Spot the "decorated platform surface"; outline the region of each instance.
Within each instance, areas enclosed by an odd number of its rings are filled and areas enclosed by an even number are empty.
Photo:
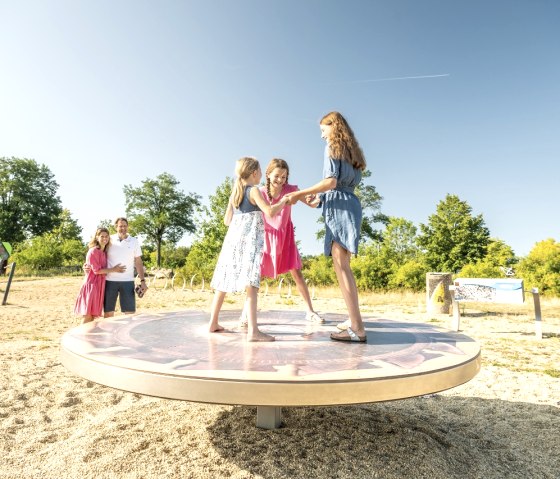
[[[95,382],[120,389],[160,397],[210,403],[267,406],[291,406],[353,404],[405,398],[436,392],[454,387],[470,380],[480,370],[480,349],[478,344],[467,336],[424,324],[363,316],[368,338],[367,343],[354,344],[332,341],[329,336],[344,315],[325,314],[326,323],[321,325],[308,323],[302,311],[259,311],[259,329],[276,337],[276,342],[264,343],[247,342],[245,333],[236,327],[240,311],[222,311],[220,322],[227,330],[222,333],[208,333],[208,313],[189,310],[183,311],[122,316],[78,326],[65,333],[61,340],[61,361],[71,371]]]

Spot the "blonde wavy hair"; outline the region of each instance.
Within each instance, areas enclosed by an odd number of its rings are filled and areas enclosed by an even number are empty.
[[[111,243],[110,234],[109,230],[105,227],[101,227],[96,230],[96,232],[88,245],[89,248],[96,248],[101,249],[101,246],[97,238],[100,234],[104,232],[108,234],[109,236],[109,241],[105,247],[106,248],[102,251],[106,251],[109,247]]]
[[[233,186],[232,195],[232,203],[235,208],[239,208],[240,205],[243,199],[244,188],[246,181],[254,172],[260,168],[259,162],[254,157],[243,157],[237,161],[235,170],[236,178]]]
[[[320,121],[320,125],[326,125],[331,126],[331,131],[327,140],[330,152],[330,156],[335,159],[347,161],[354,167],[363,171],[366,169],[366,161],[363,152],[356,139],[353,132],[345,118],[339,112],[333,111],[325,115]]]
[[[283,159],[273,158],[269,163],[267,167],[265,175],[266,177],[266,187],[267,195],[270,201],[272,201],[272,197],[270,187],[270,180],[268,175],[275,169],[278,168],[286,170],[286,183],[288,182],[289,174],[289,167],[287,162]]]

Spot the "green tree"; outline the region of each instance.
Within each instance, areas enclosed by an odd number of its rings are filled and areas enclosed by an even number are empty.
[[[33,236],[39,236],[51,230],[59,224],[59,216],[62,210],[60,198],[56,194],[59,187],[51,171],[44,165],[40,165],[35,160],[3,157],[0,160],[0,238],[13,244],[20,242]]]
[[[46,234],[41,236],[37,236],[19,243],[16,247],[16,251],[12,256],[13,261],[17,262],[18,268],[28,269],[34,272],[38,272],[62,266],[64,259],[61,244],[55,240],[51,234]],[[84,257],[82,250],[82,263]]]
[[[465,201],[461,201],[458,196],[449,194],[437,206],[436,213],[430,216],[427,224],[420,224],[421,233],[418,238],[419,245],[424,249],[426,262],[429,268],[435,271],[444,272],[455,272],[459,270],[466,264],[475,262],[486,255],[490,237],[489,231],[484,222],[482,215],[472,216],[472,209]]]
[[[64,208],[59,215],[59,224],[52,229],[51,232],[55,237],[61,241],[68,240],[81,240],[82,228],[78,224],[76,220],[72,218],[70,211],[68,209]]]
[[[522,259],[519,263],[516,276],[523,278],[526,287],[530,288],[535,287],[539,288],[540,293],[553,296],[560,296],[560,244],[552,238],[536,243],[526,258]]]
[[[469,263],[463,266],[461,270],[461,277],[467,277],[492,278],[497,278],[511,276],[510,272],[513,266],[517,261],[512,248],[503,241],[498,239],[491,239],[487,248],[487,253],[485,257],[473,263]]]
[[[328,257],[321,254],[316,256],[309,256],[302,258],[302,271],[305,278],[308,279],[311,284],[318,286],[329,286],[337,283],[336,275],[332,263],[332,257]]]
[[[157,266],[161,267],[161,247],[164,240],[174,245],[183,237],[185,233],[195,231],[194,215],[200,206],[199,195],[192,193],[187,195],[177,188],[178,182],[175,177],[167,173],[162,173],[154,179],[147,179],[142,182],[142,186],[136,188],[126,184],[124,188],[126,211],[129,222],[137,234],[145,236],[147,240],[156,246],[157,256]]]
[[[359,199],[362,206],[363,214],[361,229],[361,238],[363,242],[368,240],[379,241],[383,238],[381,230],[375,228],[375,224],[380,224],[384,226],[388,225],[389,217],[380,211],[381,205],[383,198],[377,191],[375,186],[371,185],[366,185],[364,180],[368,179],[371,175],[370,170],[364,170],[361,181],[355,189],[355,194]]]
[[[215,194],[209,196],[209,206],[202,207],[203,217],[198,223],[198,227],[196,235],[196,239],[191,246],[187,259],[187,269],[189,274],[202,274],[206,279],[211,276],[223,243],[228,227],[224,224],[223,219],[232,189],[232,179],[227,177],[217,188]]]
[[[417,229],[412,222],[403,218],[389,217],[386,228],[382,235],[383,239],[381,243],[381,250],[388,261],[397,264],[402,264],[407,261],[418,257],[421,253],[417,243]]]

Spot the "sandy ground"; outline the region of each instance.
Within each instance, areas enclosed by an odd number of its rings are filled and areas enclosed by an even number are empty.
[[[465,309],[461,331],[480,342],[484,358],[481,372],[467,384],[429,397],[355,406],[290,408],[283,409],[283,428],[268,431],[255,427],[256,408],[199,404],[148,397],[105,387],[73,375],[59,363],[59,341],[62,334],[77,323],[71,312],[81,278],[55,278],[13,282],[7,305],[0,307],[0,478],[419,478],[560,478],[560,300],[543,301],[544,340],[535,340],[531,300],[525,305],[510,309],[493,305]],[[450,322],[447,315],[430,316],[423,312],[423,295],[362,295],[362,312],[392,319],[430,323],[446,328]],[[209,311],[211,293],[151,289],[139,304],[139,311],[197,309]],[[259,308],[304,310],[298,295],[289,298],[272,295],[260,298]],[[344,312],[343,302],[334,291],[317,291],[316,310],[327,312]],[[240,309],[242,296],[228,298],[225,308]],[[0,279],[0,298],[4,295],[5,279]]]

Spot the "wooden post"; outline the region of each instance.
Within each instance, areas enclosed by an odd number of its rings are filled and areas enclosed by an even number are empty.
[[[533,296],[535,313],[535,330],[536,338],[540,340],[542,339],[542,317],[541,313],[540,300],[538,288],[532,288],[531,292],[532,292]]]
[[[451,295],[449,290],[452,280],[452,273],[438,273],[432,272],[430,273],[426,273],[426,296],[427,312],[434,314],[448,314],[451,304]]]
[[[10,272],[6,288],[3,299],[2,305],[6,305],[9,291],[15,270],[16,264],[17,263],[13,262],[10,267]]]

